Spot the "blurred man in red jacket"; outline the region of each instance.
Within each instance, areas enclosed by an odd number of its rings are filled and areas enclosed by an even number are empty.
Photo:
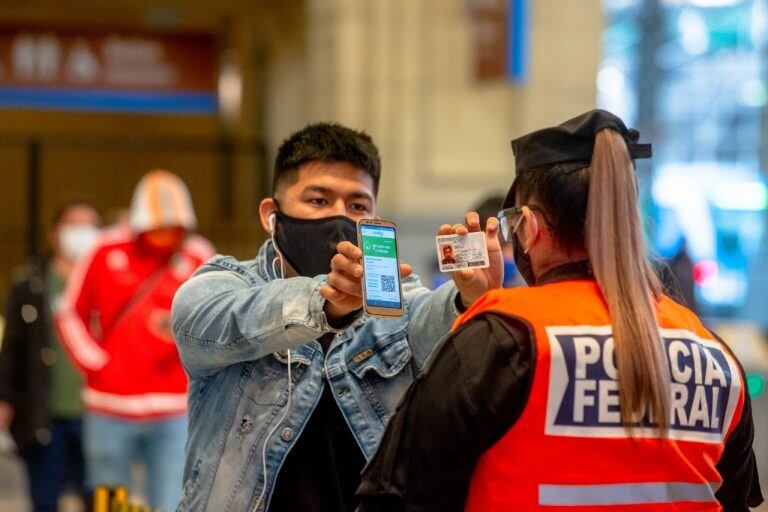
[[[88,485],[129,485],[132,460],[142,459],[147,469],[147,495],[150,505],[169,511],[175,508],[180,490],[186,435],[186,402],[187,380],[173,341],[170,323],[171,304],[175,292],[197,267],[213,255],[212,245],[194,233],[196,220],[186,185],[176,175],[157,170],[145,175],[134,192],[129,225],[106,232],[95,249],[78,265],[70,279],[56,321],[57,328],[70,355],[87,377],[83,396],[86,409],[84,439]]]

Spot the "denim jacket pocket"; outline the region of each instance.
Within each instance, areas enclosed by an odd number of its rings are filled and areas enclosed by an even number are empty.
[[[287,381],[287,373],[284,365],[269,356],[244,363],[238,381],[238,386],[242,394],[257,405],[266,406],[283,406],[287,401]]]
[[[373,371],[379,376],[387,379],[393,377],[402,371],[412,356],[411,350],[407,340],[405,332],[400,332],[378,341],[371,345],[361,347],[357,350],[351,345],[346,356],[346,366],[357,378],[362,379],[369,371]]]

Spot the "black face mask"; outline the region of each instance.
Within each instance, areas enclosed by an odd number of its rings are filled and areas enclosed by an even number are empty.
[[[513,232],[512,236],[513,256],[518,270],[523,278],[529,286],[534,286],[536,281],[535,275],[533,271],[530,256],[526,254],[523,248],[523,244],[519,240]]]
[[[337,245],[343,241],[349,241],[356,244],[357,237],[356,223],[345,216],[336,216],[317,219],[298,219],[277,211],[274,239],[280,254],[293,269],[301,275],[307,277],[313,277],[323,274],[328,274],[331,270],[331,260],[337,252]]]

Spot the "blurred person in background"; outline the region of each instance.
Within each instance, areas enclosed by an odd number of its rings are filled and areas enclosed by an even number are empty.
[[[81,198],[66,202],[56,211],[48,241],[52,250],[48,257],[31,261],[19,272],[13,283],[7,300],[6,323],[0,355],[0,429],[10,429],[26,468],[31,500],[34,512],[55,511],[60,496],[68,485],[85,497],[84,467],[82,445],[82,424],[83,406],[81,396],[83,381],[81,374],[70,362],[54,328],[53,316],[58,307],[65,285],[76,263],[93,247],[99,235],[100,215],[91,203]]]
[[[91,488],[97,485],[129,485],[133,460],[142,460],[146,468],[147,500],[150,506],[173,511],[180,491],[186,435],[187,381],[171,334],[170,313],[173,296],[184,281],[213,254],[212,246],[204,239],[194,234],[196,219],[187,187],[180,178],[166,171],[156,170],[144,175],[135,189],[131,206],[129,224],[116,227],[104,234],[95,250],[77,266],[69,282],[56,319],[56,326],[69,353],[85,375],[84,403],[86,410],[84,432],[87,481]]]
[[[358,494],[364,499],[359,512],[432,511],[506,512],[512,510],[610,510],[743,512],[763,502],[752,443],[755,431],[743,368],[724,342],[705,328],[694,314],[665,295],[645,253],[634,160],[651,157],[651,145],[638,143],[639,134],[610,113],[595,109],[555,127],[534,132],[513,141],[517,175],[498,215],[505,239],[513,244],[517,265],[529,286],[488,292],[457,321],[452,334],[433,359],[428,373],[412,386],[388,426],[376,457],[366,468]]]
[[[381,167],[378,150],[368,135],[336,124],[318,123],[293,133],[279,148],[274,168],[273,196],[260,202],[261,225],[273,238],[264,243],[255,260],[241,262],[223,255],[210,261],[178,291],[173,308],[174,333],[184,365],[190,376],[190,431],[180,511],[245,512],[254,510],[332,512],[353,511],[362,468],[375,452],[385,426],[397,403],[459,314],[487,290],[501,286],[502,268],[496,218],[486,226],[490,267],[452,273],[453,280],[430,293],[407,265],[401,265],[404,316],[396,318],[377,318],[362,314],[362,253],[357,246],[356,220],[377,217],[376,199]],[[468,212],[464,224],[440,227],[439,235],[481,230],[477,214]]]
[[[661,262],[657,263],[657,271],[665,291],[668,295],[698,315],[698,305],[695,293],[695,281],[694,276],[695,270],[695,266],[688,253],[686,241],[683,239],[678,250],[673,257]]]

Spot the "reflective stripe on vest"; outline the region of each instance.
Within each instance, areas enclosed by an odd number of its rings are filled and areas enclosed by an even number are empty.
[[[650,504],[684,502],[711,502],[716,500],[715,493],[719,487],[718,483],[697,484],[681,482],[660,482],[656,483],[638,483],[595,485],[539,485],[539,505],[548,506],[605,506]]]
[[[654,428],[635,426],[632,439],[620,422],[618,384],[610,317],[596,281],[578,280],[527,288],[500,290],[486,294],[457,321],[455,329],[486,312],[519,318],[529,325],[535,338],[533,375],[529,397],[521,416],[508,432],[477,461],[465,509],[472,512],[499,512],[513,510],[538,510],[543,507],[579,507],[578,511],[635,510],[638,505],[646,512],[674,510],[721,511],[714,493],[723,480],[716,468],[728,435],[739,422],[744,401],[744,386],[736,359],[702,325],[694,314],[664,296],[656,305],[661,339],[668,359],[670,380],[670,426],[666,439]]]

